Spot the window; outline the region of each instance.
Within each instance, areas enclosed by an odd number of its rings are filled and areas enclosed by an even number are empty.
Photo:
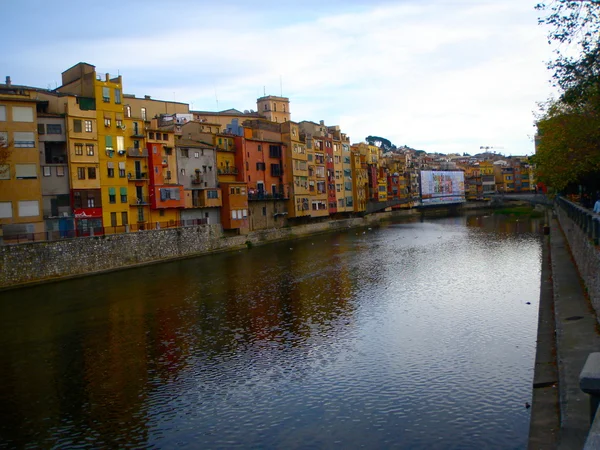
[[[262,215],[265,216],[267,215],[267,209],[268,208],[264,207],[262,209]]]
[[[149,139],[155,139],[155,133],[153,132],[149,132]]]
[[[182,148],[181,151],[181,156],[184,157],[188,158],[189,157],[189,153],[188,149]]]
[[[144,121],[148,118],[147,117],[146,108],[142,107],[141,110],[141,116]]]
[[[271,175],[274,176],[282,176],[283,174],[282,166],[279,164],[271,164]]]
[[[63,177],[65,174],[64,166],[59,166],[57,167],[56,168],[56,176],[59,177]]]
[[[73,122],[73,131],[76,132],[82,132],[82,120],[78,119],[74,119]]]
[[[84,123],[85,127],[85,131],[88,132],[92,132],[93,128],[92,127],[92,121],[90,120],[85,120]]]
[[[45,134],[45,125],[40,123],[39,123],[37,127],[38,129],[38,134],[41,135]]]
[[[75,149],[75,155],[83,155],[83,144],[79,143],[77,143],[74,145]]]
[[[111,212],[110,215],[111,225],[112,227],[116,227],[117,225],[117,213],[115,212]]]
[[[168,139],[168,135],[165,133],[164,132],[162,136],[164,137],[162,139],[165,141],[169,140]]]
[[[262,151],[262,145],[260,144],[258,144],[258,151]]]
[[[120,89],[116,89],[114,90],[115,104],[121,104],[121,91]]]
[[[182,176],[185,176],[185,169],[182,168],[180,171]]]
[[[128,105],[126,105],[124,109],[126,119],[131,117],[131,107]]]
[[[105,146],[106,150],[113,150],[113,145],[112,136],[106,135],[105,138]]]
[[[4,105],[0,105],[0,121],[6,121],[6,108]],[[11,215],[12,217],[12,214]]]
[[[134,139],[133,144],[134,149],[139,149],[140,147],[140,142],[139,140],[135,140]]]
[[[92,144],[86,144],[86,154],[89,156],[93,156],[94,154],[94,145]]]
[[[62,126],[59,124],[47,124],[47,134],[61,134],[62,132]]]
[[[116,139],[117,147],[117,151],[121,151],[125,150],[124,141],[124,137],[122,136],[117,136]]]
[[[37,178],[37,169],[36,164],[15,164],[15,169],[16,179],[33,179]]]
[[[31,107],[13,106],[12,109],[13,116],[12,118],[14,122],[34,122],[33,108]]]
[[[87,199],[87,207],[90,208],[94,208],[95,206],[95,198],[93,197],[88,196]]]
[[[128,225],[128,213],[126,212],[121,212],[121,216],[122,224],[123,226]]]
[[[2,165],[0,165],[0,180],[9,180],[10,178],[10,165],[6,164]]]
[[[46,177],[50,177],[51,175],[51,167],[47,166],[43,166],[43,176]]]
[[[199,158],[199,152],[194,152],[194,156],[195,158]]]
[[[107,177],[112,178],[114,178],[114,163],[112,162],[107,162]]]
[[[160,199],[161,201],[172,200],[180,200],[180,193],[179,188],[161,188],[160,190],[159,188],[160,194]]]
[[[96,179],[96,168],[94,167],[89,167],[88,170],[88,179]]]
[[[116,127],[118,128],[122,128],[123,126],[123,121],[119,119],[116,119],[115,122]]]
[[[120,187],[120,199],[121,203],[127,203],[127,187]]]
[[[102,92],[103,102],[107,103],[110,102],[110,88],[108,87],[102,87]]]
[[[14,142],[13,146],[16,148],[35,148],[35,139],[34,132],[14,132],[13,135]]]
[[[108,188],[109,202],[111,204],[115,204],[116,202],[116,190],[114,187],[110,187]]]
[[[12,204],[9,200],[8,202],[4,201],[6,202],[0,202],[0,219],[3,218],[11,218],[13,217],[12,208]]]
[[[266,170],[266,164],[263,162],[257,162],[256,165],[256,170],[262,171]]]
[[[32,201],[19,201],[18,204],[19,217],[34,217],[40,215],[39,207],[39,203],[36,199]]]
[[[77,169],[78,179],[81,180],[85,180],[85,168],[83,167],[78,167]]]
[[[105,127],[110,127],[111,125],[111,120],[112,119],[104,117],[106,118],[104,118],[104,123]]]
[[[145,221],[144,216],[144,207],[142,206],[138,206],[138,222],[143,222]]]
[[[210,190],[208,191],[207,192],[207,198],[210,199],[218,199],[218,191],[214,190]]]

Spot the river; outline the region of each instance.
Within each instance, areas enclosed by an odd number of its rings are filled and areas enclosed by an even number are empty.
[[[0,293],[0,447],[37,448],[174,448],[410,448],[437,449],[526,448],[534,366],[540,281],[542,239],[539,220],[510,221],[482,214],[391,223],[373,229],[355,230],[32,287]]]

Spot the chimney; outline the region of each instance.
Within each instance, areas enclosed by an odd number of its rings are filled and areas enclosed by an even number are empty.
[[[11,80],[10,76],[6,76],[6,84],[7,86],[11,86]]]
[[[150,95],[146,95],[145,94],[144,99],[149,100],[151,99],[151,96]]]

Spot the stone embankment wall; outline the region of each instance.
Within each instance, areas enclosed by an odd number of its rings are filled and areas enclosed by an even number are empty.
[[[60,241],[31,243],[0,247],[0,289],[15,287],[32,283],[50,281],[120,269],[158,262],[204,255],[212,252],[223,251],[245,247],[249,241],[254,245],[281,240],[286,240],[316,234],[351,228],[368,226],[393,216],[412,215],[414,211],[403,211],[377,214],[365,217],[257,231],[246,235],[225,237],[220,225],[209,225],[135,232],[130,233],[80,238]]]
[[[555,209],[559,222],[568,242],[580,275],[584,282],[592,304],[598,316],[600,317],[600,249],[594,245],[590,238],[586,235],[578,225],[570,219],[565,211],[557,206]]]

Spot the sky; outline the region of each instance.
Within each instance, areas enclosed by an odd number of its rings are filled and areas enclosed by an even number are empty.
[[[476,154],[483,145],[505,155],[533,155],[534,116],[539,104],[554,95],[547,66],[553,55],[545,27],[538,25],[539,12],[534,9],[536,0],[428,0],[370,1],[348,0],[261,1],[231,0],[225,2],[182,0],[177,2],[128,0],[118,3],[32,0],[0,1],[4,16],[14,18],[3,23],[4,35],[12,37],[0,55],[0,83],[9,74],[14,84],[51,88],[61,85],[61,73],[80,61],[95,65],[98,73],[122,74],[124,93],[189,103],[192,110],[256,109],[256,98],[266,95],[282,95],[290,99],[291,119],[339,125],[355,144],[370,135],[385,137],[397,146],[404,145],[430,152]]]

